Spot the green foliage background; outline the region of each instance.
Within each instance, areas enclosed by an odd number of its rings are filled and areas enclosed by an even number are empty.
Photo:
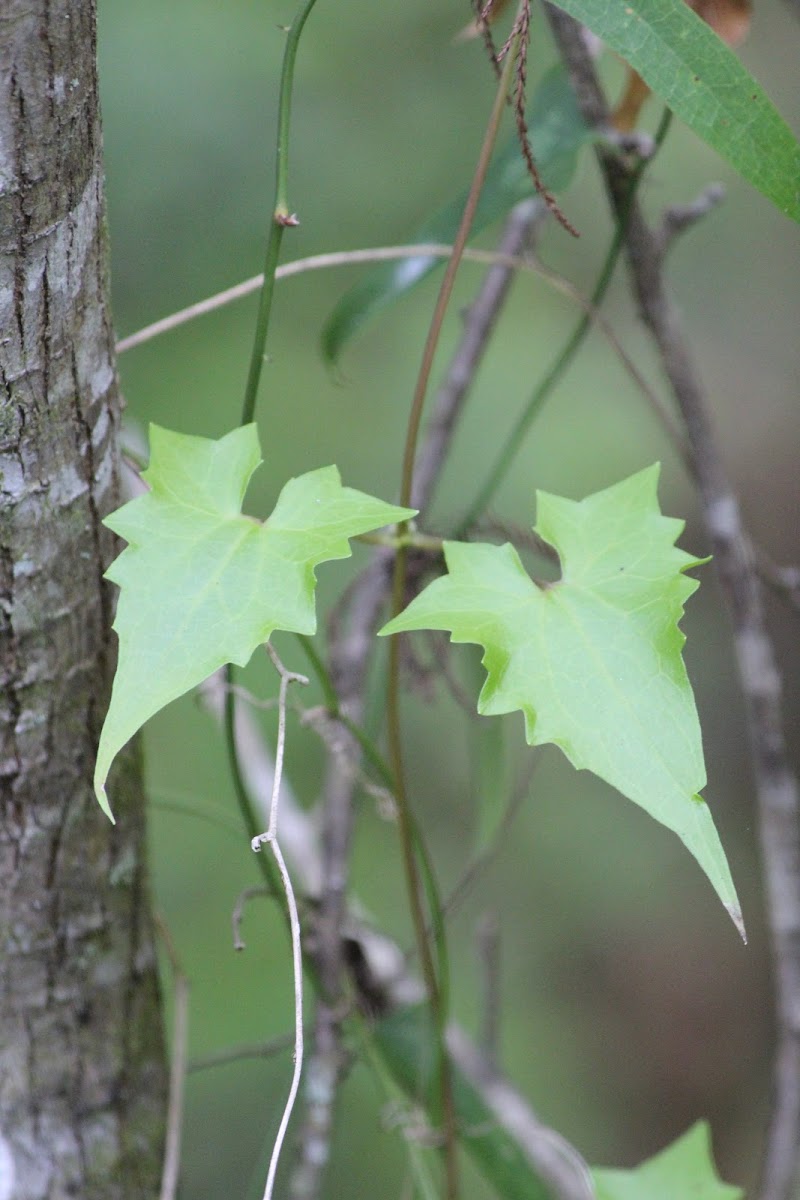
[[[674,837],[549,749],[542,754],[528,802],[494,864],[453,922],[454,1008],[473,1027],[481,990],[471,942],[476,917],[491,908],[503,928],[504,1057],[540,1112],[593,1161],[625,1166],[653,1153],[703,1115],[710,1117],[724,1178],[751,1183],[767,1096],[768,998],[752,803],[726,623],[709,567],[684,623],[687,660],[705,733],[710,803],[730,860],[752,941],[745,950],[693,862]],[[119,335],[260,270],[271,185],[281,35],[294,5],[103,0],[100,41],[116,324]],[[379,9],[367,0],[319,1],[301,43],[295,97],[290,196],[303,224],[284,238],[285,256],[399,241],[464,184],[474,163],[494,85],[478,46],[451,44],[469,14],[464,0],[413,0]],[[669,264],[751,530],[775,559],[799,561],[796,454],[800,443],[797,230],[687,132],[677,127],[644,186],[649,209],[692,198],[711,179],[727,183],[728,202],[677,245]],[[152,722],[147,734],[154,886],[192,982],[191,1055],[284,1032],[291,1025],[290,962],[284,932],[271,907],[257,901],[246,920],[247,953],[233,955],[229,911],[240,888],[257,880],[247,840],[163,806],[188,797],[234,811],[221,742],[209,717],[186,699]],[[346,484],[393,500],[406,412],[436,283],[427,285],[347,349],[337,378],[325,371],[318,354],[318,333],[336,297],[358,276],[349,269],[279,283],[259,420],[265,464],[247,502],[263,514],[287,477],[336,461]],[[692,490],[658,426],[602,339],[594,336],[535,428],[495,507],[507,519],[528,523],[534,488],[580,497],[661,458],[663,511],[690,519],[681,546],[701,556],[706,550]],[[248,300],[121,359],[129,419],[217,437],[238,422],[255,310]],[[288,1080],[289,1057],[222,1067],[190,1077],[183,1200],[222,1194],[257,1196]],[[499,443],[576,316],[569,302],[522,278],[481,373],[433,514],[445,523],[460,514],[491,444]],[[440,688],[432,711],[419,696],[407,706],[414,803],[429,833],[446,892],[469,856],[479,824],[470,755],[471,727]],[[344,1094],[329,1194],[372,1195],[378,1146],[385,1156],[384,1194],[399,1194],[405,1161],[400,1136],[379,1125],[380,1090],[365,1070],[355,1070]],[[407,940],[408,932],[395,833],[363,799],[354,871],[357,889],[380,923]],[[577,244],[553,226],[543,235],[542,256],[586,288],[593,280],[611,228],[588,155],[564,204],[583,235]],[[743,58],[796,129],[800,127],[795,71],[799,29],[777,0],[762,0]],[[315,798],[323,756],[313,734],[292,723],[287,766],[296,792],[309,802]],[[797,626],[774,604],[789,706],[788,732],[799,747]],[[607,310],[616,330],[645,367],[654,367],[619,272]],[[440,363],[458,335],[457,311],[478,285],[479,269],[464,265]],[[334,597],[354,568],[349,562],[324,569],[321,603]],[[541,24],[534,34],[533,79],[553,61],[552,46]],[[525,754],[520,717],[509,717],[504,730],[516,762]],[[462,646],[455,657],[465,679],[475,672],[475,658]],[[290,664],[304,669],[293,642],[276,640]],[[248,682],[272,689],[268,674],[254,669]],[[469,1197],[486,1194],[471,1178]]]

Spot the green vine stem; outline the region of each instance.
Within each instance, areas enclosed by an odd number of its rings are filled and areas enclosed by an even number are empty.
[[[430,946],[427,923],[422,903],[420,881],[415,849],[414,824],[405,783],[399,705],[400,681],[400,637],[394,636],[390,642],[387,705],[387,726],[390,758],[395,785],[398,826],[410,908],[420,960],[437,1041],[437,1071],[443,1124],[447,1198],[453,1200],[458,1196],[457,1133],[451,1074],[445,1043],[447,980],[437,974]],[[402,466],[401,504],[408,506],[411,499],[414,463],[423,408],[434,357],[457,272],[496,140],[513,72],[515,55],[511,47],[505,61],[465,208],[430,323],[410,411]],[[403,605],[407,564],[407,548],[401,545],[395,558],[392,593],[392,615],[398,614]],[[408,525],[402,524],[397,528],[400,539],[407,533]]]
[[[258,391],[264,359],[274,291],[276,273],[284,230],[300,223],[288,204],[288,157],[292,91],[297,50],[303,27],[317,0],[307,0],[298,12],[288,31],[283,61],[279,98],[278,131],[276,154],[276,178],[275,199],[270,221],[262,284],[251,358],[242,411],[241,425],[249,424],[254,418]]]
[[[233,664],[227,664],[224,673],[225,690],[224,697],[223,726],[230,773],[243,824],[251,841],[261,832],[242,776],[235,733],[236,694]],[[265,855],[258,855],[257,862],[263,878],[271,894],[276,896],[280,895],[280,884],[277,872],[271,858]]]
[[[574,327],[557,357],[541,380],[507,438],[485,482],[459,525],[455,538],[462,538],[486,510],[520,449],[528,430],[581,347],[593,323],[593,313],[601,304],[614,273],[623,245],[629,211],[644,173],[652,159],[652,155],[647,158],[640,158],[631,174],[627,204],[617,223],[601,269],[586,310]],[[670,109],[664,109],[654,141],[656,150],[662,145],[670,127],[672,115]]]
[[[254,418],[258,390],[268,334],[276,272],[284,228],[298,223],[288,206],[288,158],[292,89],[298,45],[306,21],[317,0],[305,0],[288,31],[283,60],[279,97],[278,131],[276,151],[276,182],[274,206],[270,222],[262,285],[251,359],[240,424],[249,424]],[[259,832],[250,800],[241,773],[235,735],[235,672],[232,663],[225,667],[224,731],[230,770],[236,796],[243,822],[251,839]],[[261,856],[258,861],[267,885],[277,892],[278,877],[268,856]]]

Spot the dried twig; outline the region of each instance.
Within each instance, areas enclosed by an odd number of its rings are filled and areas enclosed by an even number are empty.
[[[626,235],[626,247],[633,285],[643,318],[652,335],[682,415],[691,449],[693,471],[720,581],[731,616],[740,683],[745,704],[758,804],[759,826],[771,937],[775,992],[777,1049],[774,1067],[773,1100],[760,1194],[761,1200],[787,1200],[795,1195],[800,1149],[800,803],[797,781],[790,765],[783,732],[780,677],[772,644],[766,629],[761,592],[752,548],[742,526],[737,499],[726,477],[701,386],[677,314],[664,286],[660,238],[646,224],[635,201],[630,209]],[[578,26],[561,11],[548,7],[548,14],[586,120],[602,124],[607,118],[605,103]],[[600,147],[598,153],[611,203],[617,213],[628,200],[627,169],[617,156]]]
[[[191,1060],[187,1063],[187,1073],[189,1074],[244,1060],[259,1058],[271,1058],[293,1046],[296,1034],[292,1031],[275,1037],[264,1042],[243,1044],[225,1048]]]
[[[564,213],[555,197],[544,184],[532,150],[526,118],[527,94],[527,62],[530,40],[531,0],[520,0],[517,13],[508,36],[501,47],[497,49],[490,27],[490,22],[494,5],[490,2],[482,5],[479,0],[475,0],[473,7],[475,14],[475,26],[482,36],[487,55],[495,73],[499,75],[501,63],[510,55],[514,58],[514,79],[513,90],[507,99],[513,111],[520,148],[527,170],[537,194],[561,226],[576,238],[579,234]]]
[[[686,204],[670,206],[663,215],[661,229],[655,234],[661,255],[666,254],[675,238],[703,218],[725,199],[725,190],[722,184],[712,183],[705,188],[695,200]]]
[[[280,1154],[298,1091],[303,1062],[304,1043],[303,1028],[303,979],[301,933],[296,901],[291,880],[277,837],[278,812],[285,742],[286,704],[288,686],[293,682],[308,684],[308,678],[285,668],[271,645],[266,643],[267,652],[280,677],[279,698],[279,720],[268,828],[265,832],[253,838],[251,845],[254,852],[259,852],[264,844],[269,845],[278,868],[286,897],[289,915],[292,947],[295,1005],[295,1036],[294,1069],[289,1092],[273,1147],[263,1196],[263,1200],[271,1200]]]
[[[244,951],[246,945],[241,935],[241,926],[245,907],[250,900],[258,896],[269,896],[270,892],[265,886],[253,886],[243,889],[234,906],[231,918],[234,949],[238,951]]]
[[[454,247],[446,243],[420,243],[408,245],[386,246],[323,253],[294,260],[277,267],[275,275],[276,281],[313,271],[356,265],[362,265],[420,257],[449,258]],[[259,290],[263,283],[262,273],[166,316],[119,340],[114,347],[118,355],[142,345],[199,317],[218,310]],[[493,257],[492,252],[466,248],[463,254],[465,260],[492,265]],[[535,264],[521,262],[516,265],[521,269],[536,270]]]
[[[534,258],[524,256],[527,241],[534,237],[534,228],[546,214],[544,204],[538,197],[519,203],[510,216],[498,251],[465,248],[464,259],[493,267],[475,304],[480,306],[465,323],[465,333],[436,401],[428,427],[427,443],[421,448],[415,473],[415,487],[422,496],[432,487],[442,443],[449,444],[461,399],[473,377],[475,357],[481,355],[494,326],[495,316],[516,271],[534,273],[581,308],[601,332],[633,381],[645,395],[679,451],[683,451],[680,435],[660,400],[621,343],[606,317],[574,284]],[[299,259],[278,268],[275,278],[284,278],[314,270],[350,265],[427,256],[445,258],[452,254],[452,246],[445,243],[422,243],[413,245],[335,252]],[[132,349],[255,292],[264,278],[259,275],[160,319],[116,343],[117,354]],[[688,224],[692,216],[676,212],[674,222]],[[274,708],[274,701],[260,701],[258,706]],[[665,239],[670,218],[665,216]],[[495,288],[502,294],[495,299]],[[421,507],[415,496],[414,506]]]

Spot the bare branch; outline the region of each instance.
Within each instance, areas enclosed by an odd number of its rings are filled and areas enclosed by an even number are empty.
[[[304,1119],[298,1138],[298,1154],[289,1189],[292,1200],[312,1200],[319,1195],[330,1152],[336,1095],[347,1059],[342,1040],[342,1025],[346,972],[343,954],[342,931],[346,918],[346,897],[353,823],[353,788],[360,764],[360,749],[351,734],[341,727],[345,750],[328,754],[322,815],[322,886],[311,951],[317,967],[319,983],[313,1035],[313,1049],[306,1078]]]
[[[162,916],[156,912],[154,916],[154,923],[164,944],[171,967],[174,988],[173,1003],[174,1007],[172,1044],[165,1146],[160,1192],[160,1200],[176,1200],[180,1169],[185,1086],[187,1068],[189,983],[183,971],[168,927]]]
[[[342,1073],[347,1060],[341,1037],[341,1010],[324,1000],[318,1001],[313,1034],[313,1053],[306,1072],[305,1095],[305,1111],[302,1128],[298,1136],[298,1158],[293,1171],[289,1192],[292,1200],[312,1200],[319,1195],[322,1181],[329,1160],[335,1104]]]
[[[647,226],[636,202],[630,208],[625,241],[633,285],[645,323],[653,337],[684,421],[691,449],[692,467],[722,589],[730,612],[741,688],[744,698],[758,805],[759,827],[771,935],[775,993],[777,1046],[773,1080],[773,1101],[760,1194],[761,1200],[788,1200],[795,1195],[800,1142],[800,796],[785,744],[781,705],[781,683],[773,647],[766,629],[762,597],[753,550],[742,526],[737,499],[727,480],[711,424],[704,395],[677,314],[664,286],[660,240]],[[578,27],[565,13],[547,6],[550,20],[586,119],[600,124],[606,119],[605,104]],[[599,149],[599,159],[612,205],[618,214],[627,202],[627,169],[608,149]]]
[[[663,215],[661,230],[655,234],[662,257],[668,251],[676,237],[701,220],[725,199],[725,187],[719,183],[712,183],[705,188],[695,200],[683,205],[675,205],[668,208]]]
[[[325,253],[294,260],[277,268],[276,279],[285,279],[311,271],[416,258],[447,259],[452,255],[453,248],[450,244],[437,242],[377,247]],[[197,318],[218,310],[257,291],[263,283],[263,275],[257,275],[164,317],[119,340],[115,348],[118,355],[144,344]],[[466,247],[463,253],[464,260],[490,266],[500,261],[496,252]],[[536,263],[520,259],[509,264],[514,269],[538,273]]]

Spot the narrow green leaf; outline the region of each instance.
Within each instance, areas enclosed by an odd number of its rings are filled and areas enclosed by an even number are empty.
[[[453,1096],[459,1140],[502,1200],[552,1200],[553,1192],[514,1139],[499,1126],[493,1114],[480,1095],[457,1068],[452,1067]],[[422,1007],[410,1007],[397,1010],[379,1022],[374,1031],[375,1044],[385,1063],[403,1089],[420,1103],[430,1116],[438,1104],[438,1086],[435,1082],[435,1041],[428,1011]]]
[[[765,93],[723,41],[681,0],[553,0],[562,9],[589,28],[636,69],[653,91],[697,134],[791,219],[800,221],[800,144]]]
[[[673,1144],[633,1170],[622,1170],[594,1168],[592,1174],[595,1183],[597,1200],[690,1200],[742,1200],[744,1193],[741,1188],[725,1184],[719,1180],[712,1158],[710,1132],[706,1122],[699,1121]]]
[[[104,523],[130,543],[106,573],[121,589],[114,626],[119,638],[119,657],[111,701],[101,735],[95,774],[95,791],[102,807],[113,821],[104,786],[114,756],[151,716],[228,662],[245,666],[254,649],[278,629],[310,634],[315,631],[315,568],[324,561],[350,557],[349,538],[414,515],[408,511],[342,486],[336,467],[326,467],[287,482],[270,517],[263,523],[241,514],[241,505],[250,478],[261,461],[256,427],[249,424],[216,441],[183,435],[151,425],[151,465],[143,475],[151,490],[110,515]]]
[[[549,72],[533,97],[529,115],[531,142],[543,180],[550,191],[558,192],[567,187],[572,177],[580,148],[592,138],[578,111],[572,90],[562,67],[558,66]],[[373,316],[397,301],[444,262],[440,257],[419,256],[373,268],[362,281],[342,297],[327,322],[322,335],[323,356],[330,363],[335,362],[347,341]],[[472,226],[473,238],[493,222],[505,216],[516,203],[532,194],[533,188],[515,134],[498,153],[490,166]],[[466,189],[417,229],[411,243],[453,243],[467,200]]]
[[[707,875],[743,937],[741,912],[728,865],[708,808],[700,793],[706,782],[699,721],[681,653],[685,638],[678,627],[685,601],[699,585],[683,573],[702,562],[674,547],[684,522],[663,517],[657,504],[658,465],[578,503],[539,492],[537,533],[560,553],[563,578],[556,584],[536,586],[511,545],[444,543],[448,575],[435,581],[380,632],[385,634],[418,629],[448,629],[453,641],[481,644],[487,675],[477,706],[486,716],[522,710],[529,744],[557,744],[577,769],[590,769],[679,835]]]

